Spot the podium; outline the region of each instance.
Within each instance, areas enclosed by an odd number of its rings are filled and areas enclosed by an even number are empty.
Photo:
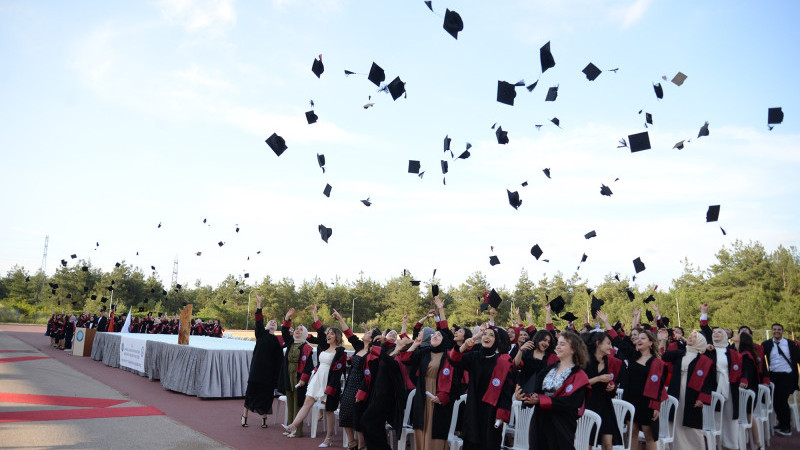
[[[75,332],[73,344],[73,356],[81,356],[85,357],[91,355],[92,347],[96,332],[96,329],[91,328],[77,328]]]

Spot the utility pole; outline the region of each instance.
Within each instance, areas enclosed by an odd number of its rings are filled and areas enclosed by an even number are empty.
[[[178,279],[178,256],[176,255],[174,262],[172,275],[171,286],[174,287],[176,286]]]
[[[354,328],[354,307],[355,301],[357,298],[358,297],[353,297],[352,301],[351,316],[351,330],[355,329]]]
[[[42,265],[40,270],[42,274],[46,276],[46,263],[48,250],[49,236],[50,235],[46,235],[45,241],[42,261]],[[44,277],[39,277],[37,284],[35,299],[35,304],[38,304],[40,294],[44,280]]]

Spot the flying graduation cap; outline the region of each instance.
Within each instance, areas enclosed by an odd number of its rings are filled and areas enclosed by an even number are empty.
[[[607,185],[601,184],[601,188],[600,191],[601,195],[608,196],[610,197],[613,193]]]
[[[531,253],[538,261],[541,256],[542,256],[543,252],[541,248],[538,244],[535,244],[531,249]]]
[[[653,84],[653,89],[654,87],[655,94],[658,99],[662,99],[663,97],[663,89],[660,83],[656,83],[658,84]]]
[[[634,267],[637,274],[645,270],[646,268],[640,257],[637,257],[633,262]]]
[[[324,167],[326,163],[324,154],[317,154],[317,160],[320,167],[322,170],[324,174],[325,172],[325,167]]]
[[[781,124],[784,118],[784,114],[781,107],[768,108],[768,126],[769,130],[772,130],[774,124]]]
[[[554,101],[557,99],[558,91],[558,86],[553,86],[555,87],[550,87],[546,96],[545,101]]]
[[[511,192],[511,191],[507,189],[508,200],[510,204],[515,210],[519,208],[520,205],[521,207],[522,202],[519,196],[519,195],[518,191]]]
[[[649,138],[649,133],[647,131],[631,135],[628,136],[629,146],[632,153],[641,151],[651,149],[651,146]]]
[[[270,137],[265,140],[269,147],[274,151],[277,156],[281,156],[284,151],[288,148],[286,145],[285,140],[280,136],[275,133],[273,133]]]
[[[489,261],[491,266],[499,265],[500,264],[500,260],[499,259],[496,255],[492,255],[491,257],[490,255]]]
[[[312,72],[318,77],[316,78],[320,78],[322,73],[324,72],[324,64],[323,64],[321,59],[321,55],[320,54],[318,59],[315,58],[313,63],[312,64]]]
[[[697,137],[699,138],[703,136],[709,136],[710,132],[709,131],[709,123],[707,120],[702,127],[700,129]]]
[[[368,75],[368,80],[377,86],[379,86],[386,78],[384,70],[374,62],[373,62]]]
[[[419,161],[415,160],[409,160],[408,169],[408,173],[419,174],[420,172],[420,168],[421,166]]]
[[[388,84],[386,88],[387,88],[394,101],[405,93],[405,83],[401,80],[399,76],[392,81]]]
[[[720,205],[711,205],[710,207],[709,205],[706,215],[706,222],[715,222],[718,220],[720,211]]]
[[[457,40],[459,31],[463,31],[464,26],[462,18],[457,12],[446,9],[443,23],[443,27],[453,38]]]
[[[321,237],[324,242],[328,243],[328,239],[331,237],[332,233],[332,228],[325,227],[324,225],[320,224],[318,227],[319,232]]]
[[[555,314],[560,314],[563,310],[566,304],[563,298],[559,294],[556,298],[549,302],[550,307],[552,312]]]
[[[591,62],[582,70],[586,77],[589,81],[593,81],[603,72]]]
[[[489,292],[485,292],[483,298],[483,302],[480,307],[480,311],[485,311],[490,306],[496,309],[502,301],[502,299],[496,291],[497,290],[493,289]]]
[[[368,207],[372,204],[369,197],[366,199],[361,201],[364,205]]]
[[[550,168],[547,168],[543,169],[543,172],[549,180],[551,177],[551,173]]]
[[[555,66],[555,61],[550,49],[550,42],[548,41],[545,45],[540,48],[540,59],[542,72],[543,74],[546,70]]]
[[[576,316],[571,312],[568,312],[561,316],[561,319],[565,320],[569,322],[573,322],[579,318]]]
[[[323,191],[323,193],[326,197],[330,197],[332,187],[330,184],[326,184],[326,186]]]
[[[516,96],[515,85],[507,82],[498,80],[497,93],[497,100],[498,102],[512,106],[514,105],[514,100]]]
[[[591,309],[591,317],[595,317],[597,312],[600,311],[605,302],[605,301],[594,296],[592,296],[590,311]]]
[[[587,240],[597,236],[597,234],[595,230],[592,230],[584,235],[585,239],[587,239]]]
[[[681,72],[679,72],[672,78],[671,82],[678,86],[681,86],[687,78],[687,76]]]
[[[316,123],[318,121],[318,117],[313,110],[305,112],[306,119],[309,125],[312,124]]]
[[[502,127],[498,126],[495,132],[498,144],[504,145],[509,143],[508,132],[503,130]]]

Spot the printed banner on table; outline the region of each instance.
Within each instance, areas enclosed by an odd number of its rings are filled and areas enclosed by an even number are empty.
[[[144,365],[146,349],[146,340],[129,336],[121,335],[119,357],[120,355],[120,366],[130,368],[144,373]]]

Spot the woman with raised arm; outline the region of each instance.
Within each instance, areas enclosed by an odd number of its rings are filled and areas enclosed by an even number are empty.
[[[595,330],[586,334],[584,338],[586,342],[589,357],[585,372],[589,378],[590,394],[586,404],[586,408],[599,414],[602,420],[599,432],[600,442],[603,450],[613,450],[613,443],[622,444],[622,440],[617,423],[617,419],[612,400],[616,395],[617,383],[622,366],[622,361],[610,355],[612,348],[611,338],[605,331]]]
[[[313,361],[312,357],[313,349],[307,342],[308,332],[305,326],[297,324],[290,334],[291,319],[295,311],[294,307],[290,308],[285,315],[284,321],[281,328],[282,336],[286,350],[279,380],[278,390],[286,396],[287,414],[286,421],[293,420],[304,403],[306,395],[306,385],[310,378],[313,368]],[[303,431],[301,421],[291,435],[302,437]],[[289,431],[283,434],[290,435]]]
[[[311,309],[314,321],[313,326],[318,334],[318,339],[324,334],[325,341],[319,343],[317,349],[318,363],[309,380],[304,403],[291,424],[282,425],[288,437],[294,437],[298,427],[310,412],[312,407],[317,401],[321,401],[325,406],[326,429],[327,431],[326,438],[318,447],[330,447],[332,443],[333,433],[335,429],[335,417],[334,413],[338,407],[341,394],[341,377],[346,367],[346,357],[341,329],[333,327],[326,330],[317,317],[317,306],[312,304]]]
[[[241,422],[241,427],[247,427],[248,411],[252,411],[262,416],[261,428],[267,428],[267,415],[272,414],[272,406],[274,398],[274,394],[283,362],[282,346],[274,334],[277,327],[275,320],[270,320],[265,330],[263,319],[262,308],[262,297],[256,292],[257,302],[255,316],[255,333],[256,343],[254,347]]]
[[[578,417],[582,414],[589,385],[589,379],[582,368],[586,364],[588,356],[585,344],[576,333],[564,330],[559,336],[555,351],[560,361],[549,366],[530,380],[525,387],[516,387],[515,398],[528,406],[536,406],[529,429],[529,440],[531,447],[537,450],[550,450],[574,448],[574,443]]]

